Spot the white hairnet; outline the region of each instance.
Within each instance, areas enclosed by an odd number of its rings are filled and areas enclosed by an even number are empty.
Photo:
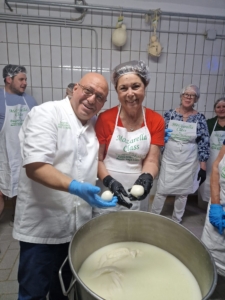
[[[129,73],[133,73],[138,75],[142,78],[145,85],[146,86],[147,86],[150,80],[150,74],[148,66],[146,65],[144,61],[140,60],[141,61],[133,60],[135,61],[131,61],[123,63],[114,68],[114,69],[111,74],[111,80],[115,87],[117,86],[118,79],[122,76]]]
[[[26,68],[24,66],[8,64],[9,65],[6,65],[3,69],[3,78],[5,79],[7,77],[13,77],[19,73],[25,73],[26,75],[27,71],[26,73]]]
[[[185,87],[181,90],[180,95],[181,97],[185,92],[185,91],[189,89],[193,89],[195,91],[197,99],[199,99],[200,95],[200,90],[197,86],[193,84],[189,84],[189,85]]]

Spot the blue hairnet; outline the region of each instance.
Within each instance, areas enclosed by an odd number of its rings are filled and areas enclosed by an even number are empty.
[[[9,64],[7,65],[3,68],[3,77],[4,79],[9,76],[9,77],[13,77],[18,74],[21,73],[25,73],[26,75],[26,68],[24,66],[16,65]]]
[[[119,78],[124,75],[129,73],[133,73],[138,75],[144,80],[145,84],[145,86],[147,86],[150,80],[150,74],[149,69],[145,62],[141,60],[140,61],[134,60],[135,61],[131,61],[123,63],[114,68],[114,69],[111,74],[111,80],[115,87],[116,87],[117,83]]]

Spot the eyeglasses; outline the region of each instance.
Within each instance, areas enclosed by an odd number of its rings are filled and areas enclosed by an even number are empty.
[[[181,94],[186,98],[189,98],[194,99],[196,97],[196,93],[195,95],[191,94],[183,93],[185,94]]]
[[[85,87],[79,83],[77,83],[82,89],[84,94],[88,96],[96,95],[95,96],[95,97],[97,101],[99,104],[103,104],[106,100],[101,94],[95,93],[92,89]]]

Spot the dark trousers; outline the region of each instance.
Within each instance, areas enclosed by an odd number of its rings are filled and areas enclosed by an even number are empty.
[[[62,292],[58,274],[60,268],[63,262],[68,255],[68,249],[69,243],[53,245],[43,244],[37,244],[24,242],[20,242],[20,257],[18,274],[19,290],[19,295],[18,300],[45,300],[48,293],[49,293],[49,300],[63,300],[68,298],[63,295]],[[70,282],[72,278],[72,273],[70,269],[68,260],[62,271],[64,283],[66,290],[68,289]]]

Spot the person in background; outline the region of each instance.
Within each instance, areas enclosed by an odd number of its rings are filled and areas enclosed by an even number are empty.
[[[24,66],[8,64],[3,69],[3,77],[5,85],[4,89],[0,89],[0,218],[3,213],[4,207],[4,202],[6,198],[12,198],[14,209],[17,195],[17,190],[19,174],[22,162],[19,139],[18,134],[24,120],[29,111],[37,104],[33,97],[25,93],[27,82],[26,69]],[[11,224],[13,227],[13,218]]]
[[[97,120],[96,127],[96,134],[100,143],[99,156],[98,175],[99,179],[98,184],[103,190],[109,189],[118,199],[118,203],[117,207],[108,209],[104,211],[94,208],[93,211],[94,216],[105,212],[109,212],[113,210],[121,210],[129,208],[136,210],[148,211],[149,199],[149,195],[154,179],[158,173],[159,165],[160,147],[164,145],[164,137],[165,123],[161,115],[154,111],[143,106],[146,88],[150,80],[150,74],[147,65],[142,61],[129,61],[119,65],[113,70],[111,75],[112,81],[118,95],[119,105],[112,108],[100,114]],[[144,189],[144,195],[135,197],[127,193],[133,185],[141,185]],[[129,197],[125,201],[124,197]]]
[[[67,97],[67,95],[69,99],[71,99],[73,94],[73,89],[75,85],[75,83],[72,83],[68,84],[68,85],[66,89],[66,93],[65,97]]]
[[[200,92],[197,86],[191,84],[182,89],[180,94],[181,100],[181,105],[174,110],[172,109],[165,112],[164,117],[166,124],[166,128],[173,130],[170,134],[168,141],[165,145],[157,187],[157,191],[152,205],[151,212],[158,214],[160,214],[167,196],[168,195],[175,195],[174,211],[173,212],[172,219],[179,223],[182,221],[182,217],[184,213],[188,194],[194,193],[206,178],[206,162],[209,157],[209,136],[208,129],[204,115],[198,112],[194,109],[194,105],[198,100],[200,96]]]
[[[92,218],[92,206],[103,208],[115,206],[118,198],[114,197],[109,203],[99,197],[100,188],[95,186],[97,174],[99,144],[94,131],[95,115],[103,108],[108,92],[108,85],[104,77],[97,73],[88,73],[75,85],[72,98],[66,98],[61,101],[50,101],[32,109],[25,120],[19,134],[23,164],[20,176],[13,234],[14,238],[20,241],[20,256],[18,273],[19,291],[18,300],[43,300],[49,292],[49,300],[57,300],[68,299],[62,294],[58,274],[60,267],[68,255],[68,245],[77,229]],[[67,289],[71,279],[69,263],[64,267],[65,285]]]
[[[206,179],[204,183],[200,186],[198,191],[199,193],[199,197],[201,197],[203,201],[209,202],[210,196],[210,177],[213,163],[217,157],[222,146],[225,138],[225,98],[223,97],[224,98],[220,98],[215,102],[214,106],[214,110],[216,114],[216,116],[212,118],[207,120],[207,124],[210,136],[210,157],[207,162],[206,175]]]
[[[214,258],[217,269],[218,274],[225,276],[225,219],[225,139],[223,145],[212,167],[211,177],[210,184],[211,198],[209,202],[205,223],[201,239],[206,246],[209,250]]]

